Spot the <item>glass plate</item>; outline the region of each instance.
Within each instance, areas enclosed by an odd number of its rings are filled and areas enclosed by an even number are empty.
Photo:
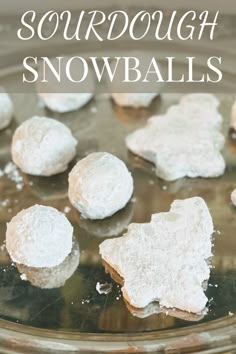
[[[68,125],[78,140],[78,148],[76,160],[71,163],[70,170],[76,161],[94,151],[108,151],[125,161],[134,178],[135,187],[133,199],[126,208],[110,218],[102,221],[90,221],[81,219],[79,213],[72,208],[67,197],[68,172],[49,178],[34,177],[23,174],[23,190],[17,190],[15,182],[4,176],[0,180],[0,243],[4,242],[7,222],[22,209],[37,203],[52,206],[66,213],[74,227],[76,240],[75,251],[63,265],[52,272],[38,272],[28,269],[21,270],[31,282],[22,279],[18,270],[11,262],[3,246],[0,252],[0,344],[1,352],[18,353],[84,352],[89,353],[188,353],[192,352],[213,353],[229,353],[236,349],[236,268],[236,239],[235,235],[236,211],[230,201],[230,194],[236,186],[236,142],[229,133],[229,118],[234,95],[219,95],[221,102],[220,110],[224,117],[224,131],[226,139],[224,154],[227,164],[226,173],[219,179],[192,179],[184,178],[174,182],[168,183],[157,178],[153,166],[128,152],[124,142],[125,135],[144,124],[151,114],[165,112],[168,106],[179,101],[181,94],[164,94],[153,101],[149,109],[122,108],[115,105],[107,94],[101,94],[96,97],[85,107],[79,111],[62,115],[50,112],[42,106],[34,92],[23,94],[12,94],[15,108],[14,121],[10,127],[0,133],[0,168],[4,167],[11,159],[10,150],[12,135],[17,125],[26,119],[34,115],[50,116]],[[148,222],[152,213],[168,211],[173,200],[187,198],[193,196],[202,196],[210,208],[216,231],[212,273],[206,293],[209,299],[209,312],[201,319],[182,313],[155,313],[156,307],[141,312],[133,311],[126,306],[121,295],[120,286],[106,273],[98,252],[99,245],[105,238],[121,236],[130,222]],[[16,70],[1,77],[1,85],[10,91],[19,78],[20,73]],[[97,283],[108,283],[112,288],[108,295],[98,293],[96,289]],[[79,267],[78,262],[78,244],[80,251]],[[45,290],[41,287],[52,287]]]

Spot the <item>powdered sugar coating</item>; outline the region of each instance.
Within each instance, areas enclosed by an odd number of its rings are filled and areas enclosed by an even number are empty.
[[[12,157],[15,164],[24,172],[32,175],[43,176],[51,176],[62,172],[66,170],[70,161],[75,157],[76,152],[77,140],[72,135],[70,129],[60,122],[50,118],[36,116],[22,123],[16,130],[13,137],[12,146]]]
[[[10,96],[6,93],[0,93],[0,130],[3,129],[4,129],[11,123],[13,116],[14,110],[12,102]]]
[[[61,113],[65,113],[77,110],[81,108],[89,102],[92,98],[94,94],[92,93],[38,93],[38,94],[46,106],[51,110],[55,112]]]
[[[147,125],[143,128],[136,131],[127,136],[126,143],[129,149],[134,153],[141,156],[156,165],[156,172],[157,176],[166,180],[171,181],[185,176],[192,177],[217,177],[223,174],[225,169],[225,162],[220,152],[223,148],[224,144],[224,137],[220,131],[222,121],[222,117],[216,109],[217,101],[212,100],[207,96],[206,103],[203,99],[204,95],[196,95],[196,101],[194,101],[194,95],[187,95],[185,100],[183,99],[181,104],[170,107],[165,115],[161,116],[155,116],[149,119]],[[203,105],[197,103],[200,98],[205,102]]]
[[[201,93],[195,93],[193,94],[188,94],[183,96],[180,102],[182,104],[196,104],[199,106],[211,109],[218,109],[220,104],[219,100],[218,99],[215,95],[211,94]]]
[[[84,218],[95,219],[103,219],[112,215],[125,206],[131,198],[133,191],[133,180],[131,175],[124,163],[119,159],[111,154],[104,152],[97,152],[89,155],[85,158],[78,162],[69,175],[69,190],[68,194],[71,202],[80,212]]]
[[[203,199],[198,197],[174,201],[169,212],[152,215],[151,222],[144,224],[131,224],[123,237],[104,241],[100,246],[100,253],[102,257],[111,267],[115,269],[124,280],[122,291],[124,297],[133,307],[143,308],[154,301],[159,301],[160,305],[169,308],[176,308],[199,314],[205,307],[207,300],[202,288],[203,282],[209,278],[210,272],[207,262],[208,258],[212,256],[211,249],[211,236],[213,232],[213,225],[210,213]]]
[[[53,267],[63,262],[71,251],[72,247],[73,228],[65,216],[54,208],[40,205],[35,205],[31,207],[23,210],[19,213],[7,224],[6,241],[6,246],[11,258],[14,262],[23,264],[32,267]]]
[[[136,108],[141,107],[148,107],[151,103],[155,97],[156,97],[160,94],[158,93],[112,93],[112,97],[117,104],[124,107],[132,107]]]
[[[223,120],[222,116],[215,108],[211,108],[202,104],[198,104],[196,100],[196,102],[187,102],[176,105],[173,105],[168,108],[165,118],[170,117],[178,120],[179,124],[184,123],[189,130],[191,127],[198,127],[202,130],[208,130],[216,132],[220,130],[222,125]],[[153,117],[153,121],[155,121],[155,117]]]

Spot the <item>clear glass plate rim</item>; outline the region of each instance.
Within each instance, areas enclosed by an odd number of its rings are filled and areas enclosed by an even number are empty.
[[[56,339],[57,338],[71,339],[80,340],[92,340],[106,341],[109,339],[120,341],[124,341],[128,338],[136,341],[145,340],[164,339],[176,337],[186,336],[195,333],[201,333],[212,332],[212,333],[216,330],[225,328],[229,329],[230,327],[234,328],[236,325],[236,315],[232,316],[226,316],[220,319],[214,320],[210,322],[196,325],[190,327],[186,327],[173,330],[154,331],[138,333],[92,333],[71,332],[64,330],[49,330],[36,327],[32,327],[2,319],[0,319],[0,328],[14,333],[18,332],[20,334],[30,335],[30,336],[34,335],[46,338]]]

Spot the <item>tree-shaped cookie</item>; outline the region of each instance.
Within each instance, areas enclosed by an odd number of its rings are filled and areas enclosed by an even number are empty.
[[[213,226],[212,219],[207,206],[203,199],[198,197],[188,199],[174,201],[169,212],[154,214],[149,223],[129,225],[126,235],[119,238],[105,240],[100,246],[100,251],[103,261],[119,274],[123,280],[122,292],[126,301],[134,307],[143,308],[154,301],[159,301],[160,306],[168,308],[176,308],[199,314],[205,307],[208,300],[204,293],[203,287],[204,281],[208,280],[210,273],[208,261],[211,256]]]
[[[212,95],[185,95],[179,105],[175,105],[169,108],[165,115],[161,116],[155,116],[149,119],[145,127],[138,130],[128,135],[126,139],[127,147],[134,153],[155,164],[157,177],[170,181],[186,176],[191,177],[217,177],[223,174],[225,169],[225,162],[220,152],[223,148],[224,144],[224,138],[220,131],[222,121],[222,117],[217,110],[218,102]]]

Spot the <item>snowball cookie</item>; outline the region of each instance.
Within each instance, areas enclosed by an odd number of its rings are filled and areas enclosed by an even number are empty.
[[[12,157],[15,164],[25,173],[38,176],[51,176],[62,172],[66,170],[70,161],[75,157],[77,141],[72,135],[70,129],[63,124],[51,118],[39,117],[36,116],[22,123],[17,129],[14,134],[12,144]]]
[[[125,206],[130,199],[133,192],[133,180],[131,174],[123,162],[111,154],[104,152],[99,152],[91,154],[77,163],[69,175],[69,198],[71,202],[80,212],[84,218],[95,219],[103,219],[112,215]]]
[[[6,128],[11,122],[13,117],[13,113],[14,111],[12,102],[9,95],[6,93],[0,93],[0,130]]]
[[[37,205],[35,205],[27,209],[23,210],[19,213],[7,224],[6,241],[6,247],[12,260],[17,263],[23,264],[30,267],[52,267],[56,266],[64,261],[71,251],[72,247],[73,228],[70,223],[64,215],[52,207]]]
[[[155,97],[159,95],[159,93],[112,93],[112,98],[114,99],[115,103],[121,106],[126,107],[132,107],[136,108],[143,107],[148,107],[151,103]]]
[[[65,113],[77,110],[81,108],[89,102],[92,98],[94,94],[92,93],[38,93],[39,96],[47,107],[51,110],[55,112],[61,113]]]
[[[60,60],[60,64],[58,61],[58,57],[50,58],[51,65],[56,68],[60,67],[60,85],[58,85],[58,81],[49,65],[46,65],[44,60],[38,62],[38,79],[36,83],[36,89],[39,96],[47,107],[51,110],[60,113],[65,113],[77,110],[79,109],[89,102],[94,95],[95,89],[95,78],[92,70],[88,70],[86,77],[86,80],[79,85],[70,81],[67,74],[67,68],[68,62],[71,60],[71,56],[63,56]],[[78,78],[78,74],[83,68],[83,64],[81,64],[80,60],[75,64],[70,66],[70,74],[72,78]],[[63,93],[59,91],[63,87]],[[81,91],[77,92],[79,88]],[[47,78],[45,83],[45,77]]]

